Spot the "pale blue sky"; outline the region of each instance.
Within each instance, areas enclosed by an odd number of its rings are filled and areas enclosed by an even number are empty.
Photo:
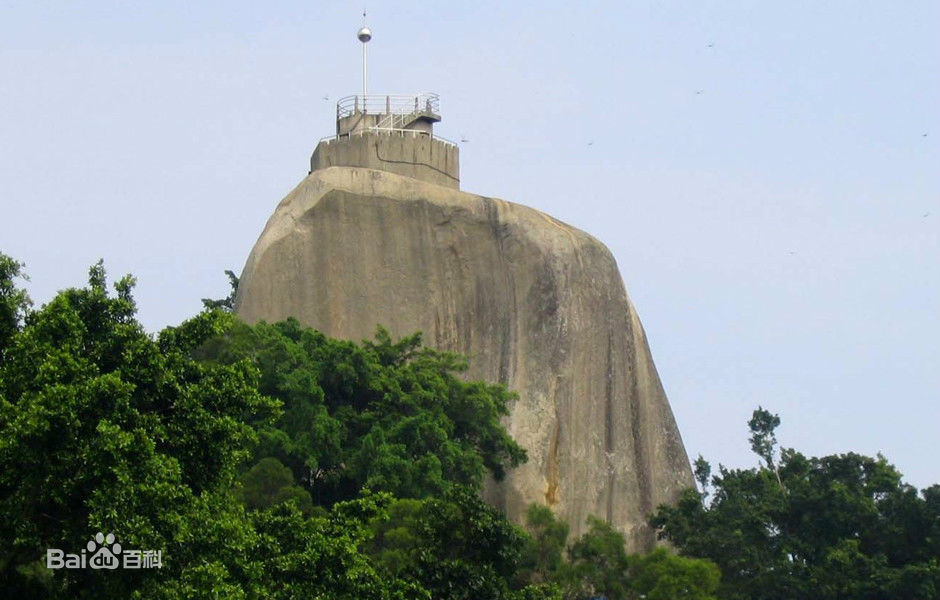
[[[383,3],[370,6],[370,92],[435,91],[441,95],[441,136],[470,140],[461,147],[462,189],[533,206],[591,233],[612,249],[643,323],[689,454],[733,466],[751,466],[745,422],[758,403],[782,415],[781,442],[809,453],[882,452],[918,487],[940,482],[940,41],[938,2],[755,2],[533,3],[480,1],[471,3]],[[33,298],[44,303],[60,288],[83,283],[88,266],[102,256],[112,275],[136,274],[141,319],[152,332],[196,313],[202,298],[226,295],[225,269],[240,270],[265,221],[281,198],[305,176],[316,140],[332,132],[335,98],[360,91],[359,2],[36,2],[0,4],[0,250],[26,262]]]

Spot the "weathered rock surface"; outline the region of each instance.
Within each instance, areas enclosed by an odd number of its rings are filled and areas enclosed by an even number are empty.
[[[588,514],[605,518],[626,534],[631,549],[649,548],[655,538],[644,519],[658,504],[673,501],[682,488],[693,484],[689,464],[639,320],[625,290],[614,259],[605,246],[587,234],[532,209],[496,199],[482,197],[377,170],[349,167],[333,167],[313,172],[280,203],[252,251],[243,272],[236,302],[236,312],[249,322],[278,320],[291,316],[329,335],[353,340],[370,339],[379,323],[398,336],[422,330],[428,345],[469,355],[470,377],[503,383],[520,394],[506,425],[512,436],[528,450],[529,462],[511,472],[504,482],[487,486],[486,497],[520,523],[530,502],[545,503],[571,524],[572,535],[581,535]]]

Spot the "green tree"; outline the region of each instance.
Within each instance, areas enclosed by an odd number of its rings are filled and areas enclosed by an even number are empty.
[[[753,452],[763,459],[767,468],[772,470],[777,479],[779,485],[783,486],[775,460],[777,452],[777,442],[775,430],[781,423],[779,416],[766,411],[761,407],[754,411],[748,423],[751,434],[749,441]]]
[[[575,600],[587,597],[603,596],[610,600],[624,600],[629,598],[628,561],[623,535],[614,529],[608,522],[590,515],[587,519],[589,530],[568,548],[568,565],[563,579],[566,599]]]
[[[393,503],[388,518],[374,520],[372,524],[373,535],[369,550],[384,569],[429,591],[435,600],[494,600],[506,598],[522,600],[539,598],[560,600],[557,589],[550,585],[528,585],[518,582],[516,575],[528,539],[524,532],[511,524],[502,514],[484,502],[474,488],[465,486],[452,486],[441,497],[430,497],[419,500],[407,499]]]
[[[396,499],[389,508],[388,514],[371,522],[372,533],[370,537],[370,542],[367,549],[381,567],[391,574],[399,576],[407,572],[413,572],[417,567],[423,543],[420,526],[425,509],[425,501],[413,499]]]
[[[354,498],[361,489],[385,491],[402,498],[420,498],[444,493],[453,485],[480,487],[487,472],[497,479],[525,459],[525,451],[513,441],[500,422],[514,396],[502,386],[460,380],[456,375],[466,369],[466,362],[454,355],[421,347],[421,337],[417,334],[395,341],[380,327],[373,342],[355,343],[331,339],[290,319],[281,323],[250,326],[234,322],[223,335],[206,342],[197,354],[205,361],[223,366],[249,360],[261,372],[260,391],[283,402],[283,415],[272,427],[262,427],[256,460],[269,456],[280,460],[311,493],[315,503],[329,506],[334,502]]]
[[[262,459],[250,469],[241,475],[240,480],[241,485],[238,491],[239,497],[243,504],[250,509],[264,509],[285,502],[294,502],[303,513],[308,515],[313,513],[313,505],[309,493],[301,487],[295,484],[292,472],[275,458],[268,457]]]
[[[707,558],[718,564],[723,576],[718,596],[731,599],[750,599],[933,598],[940,592],[940,556],[937,533],[940,520],[936,486],[920,492],[902,482],[899,472],[882,457],[873,458],[851,453],[822,457],[807,457],[792,449],[782,449],[778,463],[774,458],[776,443],[774,431],[780,419],[760,408],[750,421],[752,447],[764,463],[757,469],[732,470],[721,467],[710,483],[714,492],[706,505],[695,490],[688,490],[675,507],[660,506],[651,523],[686,556]]]
[[[605,522],[593,517],[589,517],[589,530],[567,548],[567,561],[565,555],[565,547],[568,530],[567,524],[556,519],[548,507],[531,505],[527,513],[527,526],[530,537],[524,549],[521,567],[517,575],[522,580],[547,584],[562,591],[566,600],[583,600],[589,597],[604,597],[610,600],[652,600],[681,599],[712,600],[720,578],[720,571],[711,561],[677,556],[660,547],[646,555],[627,555],[624,537]]]
[[[16,278],[27,279],[22,272],[23,264],[16,261],[0,252],[0,366],[3,362],[6,349],[13,337],[18,331],[25,315],[31,305],[31,301],[25,291],[16,286]]]
[[[133,279],[127,276],[116,283],[114,296],[108,293],[102,263],[91,268],[88,288],[66,290],[41,309],[9,320],[0,373],[0,540],[0,587],[6,595],[28,598],[279,598],[310,597],[400,599],[428,597],[424,591],[410,583],[380,575],[359,548],[370,534],[364,523],[386,509],[389,498],[367,496],[335,505],[329,515],[306,518],[292,502],[249,513],[234,496],[237,472],[257,441],[256,429],[277,419],[279,403],[258,393],[260,372],[247,360],[220,364],[195,361],[193,350],[230,327],[235,317],[221,312],[207,312],[152,339],[134,318]],[[113,532],[125,548],[161,549],[164,568],[101,572],[88,569],[46,570],[41,561],[48,547],[79,552],[96,531]],[[5,298],[24,311],[23,301],[11,280],[18,268],[7,268],[0,283]]]
[[[710,490],[709,484],[711,479],[711,465],[699,454],[693,465],[693,471],[694,477],[699,486],[700,493],[704,502],[708,497]]]
[[[239,278],[230,270],[225,270],[224,273],[228,277],[231,290],[228,296],[223,299],[213,299],[203,298],[202,301],[204,308],[210,310],[218,309],[227,312],[234,312],[234,305],[239,283]]]
[[[720,571],[716,565],[709,560],[688,558],[675,555],[663,548],[658,548],[645,555],[634,555],[629,557],[629,575],[631,598],[643,598],[647,600],[717,600],[715,593],[720,581]]]
[[[81,548],[95,531],[117,531],[125,545],[153,548],[171,548],[182,527],[197,525],[190,520],[204,505],[216,502],[215,496],[226,491],[254,433],[243,421],[244,414],[272,415],[276,405],[256,393],[256,374],[250,365],[202,366],[186,358],[186,349],[172,346],[161,349],[134,320],[133,279],[127,276],[116,283],[116,297],[107,294],[104,270],[100,262],[89,271],[89,288],[67,290],[26,319],[26,326],[14,332],[0,369],[0,531],[7,542],[0,551],[3,581],[12,586],[28,585],[19,575],[49,548]],[[56,572],[52,589],[106,593],[148,576],[147,572],[103,579],[97,572]]]
[[[569,531],[568,524],[555,518],[554,514],[548,507],[533,503],[526,512],[527,529],[530,536],[524,549],[519,576],[526,581],[538,584],[552,582],[558,582],[564,565],[566,543]]]

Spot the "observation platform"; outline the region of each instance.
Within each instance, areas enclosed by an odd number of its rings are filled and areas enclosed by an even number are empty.
[[[459,189],[459,149],[455,143],[433,134],[433,125],[441,120],[438,94],[422,93],[413,95],[356,95],[339,99],[336,108],[336,135],[321,139],[311,158],[311,172],[332,166],[351,166],[378,169],[452,188]]]

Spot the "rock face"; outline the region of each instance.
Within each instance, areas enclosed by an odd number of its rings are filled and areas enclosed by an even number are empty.
[[[253,249],[242,274],[236,302],[236,312],[249,322],[279,320],[290,316],[331,336],[356,340],[371,339],[377,323],[399,336],[421,330],[428,345],[468,355],[471,378],[504,383],[519,394],[506,424],[512,436],[528,450],[529,460],[498,484],[490,482],[484,495],[519,523],[531,502],[546,504],[570,524],[573,537],[584,532],[589,514],[604,518],[626,534],[631,551],[649,548],[655,539],[644,518],[659,504],[674,501],[682,488],[693,485],[689,463],[639,321],[609,250],[591,236],[530,208],[376,170],[354,167],[331,167],[313,172],[280,203]]]

